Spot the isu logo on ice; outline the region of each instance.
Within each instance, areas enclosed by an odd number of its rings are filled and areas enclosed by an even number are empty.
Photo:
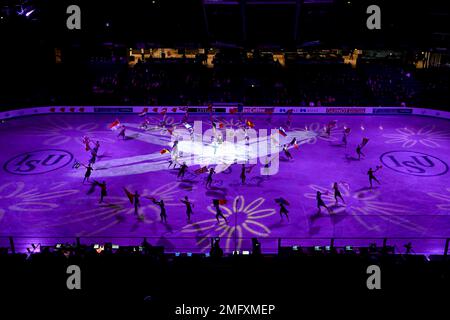
[[[448,165],[443,161],[433,156],[419,152],[407,151],[391,151],[383,154],[380,158],[382,163],[387,167],[395,171],[406,174],[418,176],[436,176],[445,174],[448,170]]]
[[[41,174],[59,169],[65,166],[71,162],[73,158],[72,154],[66,151],[57,149],[48,149],[44,150],[39,150],[21,154],[14,157],[4,164],[4,170],[12,174],[25,175]]]

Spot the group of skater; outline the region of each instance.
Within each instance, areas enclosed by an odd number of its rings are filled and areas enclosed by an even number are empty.
[[[83,183],[90,182],[90,178],[97,160],[100,147],[100,141],[92,141],[89,137],[85,136],[82,140],[85,147],[85,151],[90,153],[90,158],[86,165],[75,161],[74,168],[82,166],[86,169],[83,181]],[[180,163],[180,156],[178,148],[178,140],[175,140],[170,149],[170,156],[168,169],[172,167],[178,170],[177,179],[184,179],[189,167],[185,162]],[[126,190],[127,195],[134,208],[134,214],[141,220],[143,216],[140,214],[141,202],[141,194],[137,191],[130,193]],[[213,176],[216,174],[215,167],[203,167],[195,171],[196,175],[206,173],[205,184],[207,189],[211,188],[213,184]],[[159,207],[161,222],[166,223],[168,222],[167,212],[164,199],[157,200],[153,198],[146,197],[151,200],[153,204]],[[281,219],[286,218],[289,222],[289,211],[288,209],[289,203],[286,199],[281,198],[275,200],[279,206],[279,212]],[[290,147],[298,148],[298,142],[295,136],[289,141],[291,142],[280,145],[285,157],[289,160],[294,159],[289,150]],[[324,202],[322,192],[317,191],[316,196],[317,211],[320,215],[323,207],[329,214],[333,213],[332,208]],[[214,199],[212,205],[216,213],[216,218],[218,223],[222,220],[228,223],[227,217],[223,213],[221,209],[221,200]],[[193,211],[194,203],[186,196],[179,201],[184,204],[186,208],[186,212],[187,222],[190,223],[194,210]],[[255,165],[251,165],[241,164],[239,179],[242,185],[246,185],[247,176]],[[334,182],[332,186],[332,191],[335,201],[334,206],[338,206],[340,201],[345,204],[338,182]],[[99,203],[103,203],[107,193],[107,185],[105,181],[101,182],[94,180],[92,184],[99,187],[100,193],[100,198]],[[382,168],[377,165],[374,171],[371,167],[367,172],[370,188],[373,188],[373,182],[380,184],[379,180],[375,177],[375,173]],[[111,125],[119,130],[118,138],[126,140],[126,127],[117,120]],[[212,143],[222,143],[221,134],[217,134],[217,126],[211,111],[210,117],[215,135],[213,139]],[[357,160],[366,157],[362,151],[369,140],[364,137],[362,141],[356,148]],[[336,122],[330,122],[324,129],[323,134],[329,137],[331,136],[331,131],[335,128]],[[350,129],[344,127],[342,135],[342,145],[347,146]],[[242,128],[244,132],[255,125],[250,120],[244,120]],[[188,114],[187,110],[182,120],[185,127],[189,127],[188,122]],[[163,113],[163,118],[160,122],[160,125],[166,127],[166,115]],[[287,127],[290,128],[292,114],[288,114],[288,118]],[[150,122],[146,119],[142,126],[147,129]],[[280,132],[285,130],[280,127]],[[330,195],[327,190],[326,195]]]
[[[140,214],[141,203],[141,199],[142,195],[137,191],[131,193],[125,189],[125,191],[130,201],[134,207],[134,215],[140,220],[144,220],[144,215]],[[156,198],[152,196],[145,196],[145,198],[149,199],[152,203],[158,206],[160,210],[160,221],[163,223],[168,223],[168,217],[165,203],[164,199],[156,200]],[[192,222],[191,218],[194,213],[194,203],[186,195],[183,199],[178,200],[185,205],[186,222],[190,223]],[[227,224],[228,221],[226,217],[223,213],[220,207],[223,200],[213,199],[212,204],[215,209],[217,222],[219,223],[222,218]]]
[[[289,220],[289,211],[286,206],[288,206],[289,202],[283,198],[279,198],[274,201],[278,203],[280,207],[279,212],[281,219],[286,218],[288,222]],[[321,215],[321,209],[324,208],[328,211],[329,215],[333,213],[331,207],[326,205],[325,201],[322,198],[322,192],[318,191],[316,193],[317,213]],[[345,205],[345,201],[343,197],[339,188],[339,184],[336,182],[334,182],[332,187],[335,201],[335,206],[338,206],[339,198]]]

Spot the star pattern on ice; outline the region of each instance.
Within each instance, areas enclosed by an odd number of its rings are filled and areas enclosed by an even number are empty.
[[[432,148],[436,148],[440,147],[443,142],[450,139],[450,132],[442,130],[436,130],[434,125],[428,125],[430,126],[425,126],[417,130],[410,128],[405,127],[395,129],[396,133],[389,133],[383,134],[383,138],[384,137],[389,139],[384,142],[390,144],[400,144],[404,148],[410,148],[420,144],[420,145]]]
[[[227,219],[229,223],[217,223],[216,218],[205,219],[185,226],[182,230],[183,233],[195,233],[201,238],[197,242],[197,246],[202,246],[204,251],[210,247],[208,242],[211,237],[222,237],[226,238],[225,248],[229,249],[234,247],[233,241],[236,240],[236,249],[241,249],[243,236],[246,234],[259,237],[266,237],[270,235],[270,230],[261,220],[272,216],[277,212],[272,208],[259,209],[265,202],[264,197],[259,197],[246,205],[246,201],[243,195],[239,195],[234,198],[230,208],[225,205],[220,205],[224,215]],[[216,212],[212,206],[208,206],[207,210],[211,215],[215,216]]]

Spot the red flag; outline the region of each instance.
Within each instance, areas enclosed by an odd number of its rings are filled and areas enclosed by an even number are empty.
[[[227,200],[225,199],[213,199],[213,204],[216,205],[223,205],[227,203]]]
[[[223,123],[219,123],[219,128],[222,129],[224,128],[224,124]]]
[[[334,121],[330,121],[327,125],[327,127],[332,128],[334,128],[336,126],[337,122],[336,120],[332,120]]]
[[[160,152],[160,154],[163,154],[171,152],[167,149],[162,149]]]
[[[362,140],[361,147],[363,147],[368,143],[369,139],[367,138],[363,138]]]
[[[117,119],[109,125],[108,124],[108,128],[112,130],[116,130],[120,125],[120,121]]]
[[[278,130],[281,136],[282,135],[284,137],[288,136],[287,135],[285,131],[281,126]]]
[[[134,195],[125,188],[124,189],[124,190],[131,204],[133,204],[134,196]]]
[[[205,166],[203,167],[202,167],[194,171],[196,173],[194,174],[199,174],[207,172],[208,170],[206,166]]]
[[[289,205],[289,202],[283,198],[281,197],[276,199],[275,200],[276,204],[277,203]]]
[[[246,125],[251,128],[254,128],[255,124],[251,121],[250,120],[246,120]]]
[[[142,117],[143,116],[147,114],[148,112],[148,108],[144,108],[142,112],[138,114],[138,115]]]
[[[238,108],[231,108],[230,110],[230,114],[236,114],[238,112]]]

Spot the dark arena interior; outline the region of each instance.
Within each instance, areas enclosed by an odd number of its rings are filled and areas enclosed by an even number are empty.
[[[60,306],[72,314],[86,306],[106,315],[106,311],[139,311],[148,319],[299,319],[311,311],[317,317],[379,314],[424,310],[447,314],[450,285],[450,240],[450,30],[448,5],[444,1],[270,0],[154,0],[128,1],[80,0],[0,0],[0,285],[2,310],[48,312]]]

